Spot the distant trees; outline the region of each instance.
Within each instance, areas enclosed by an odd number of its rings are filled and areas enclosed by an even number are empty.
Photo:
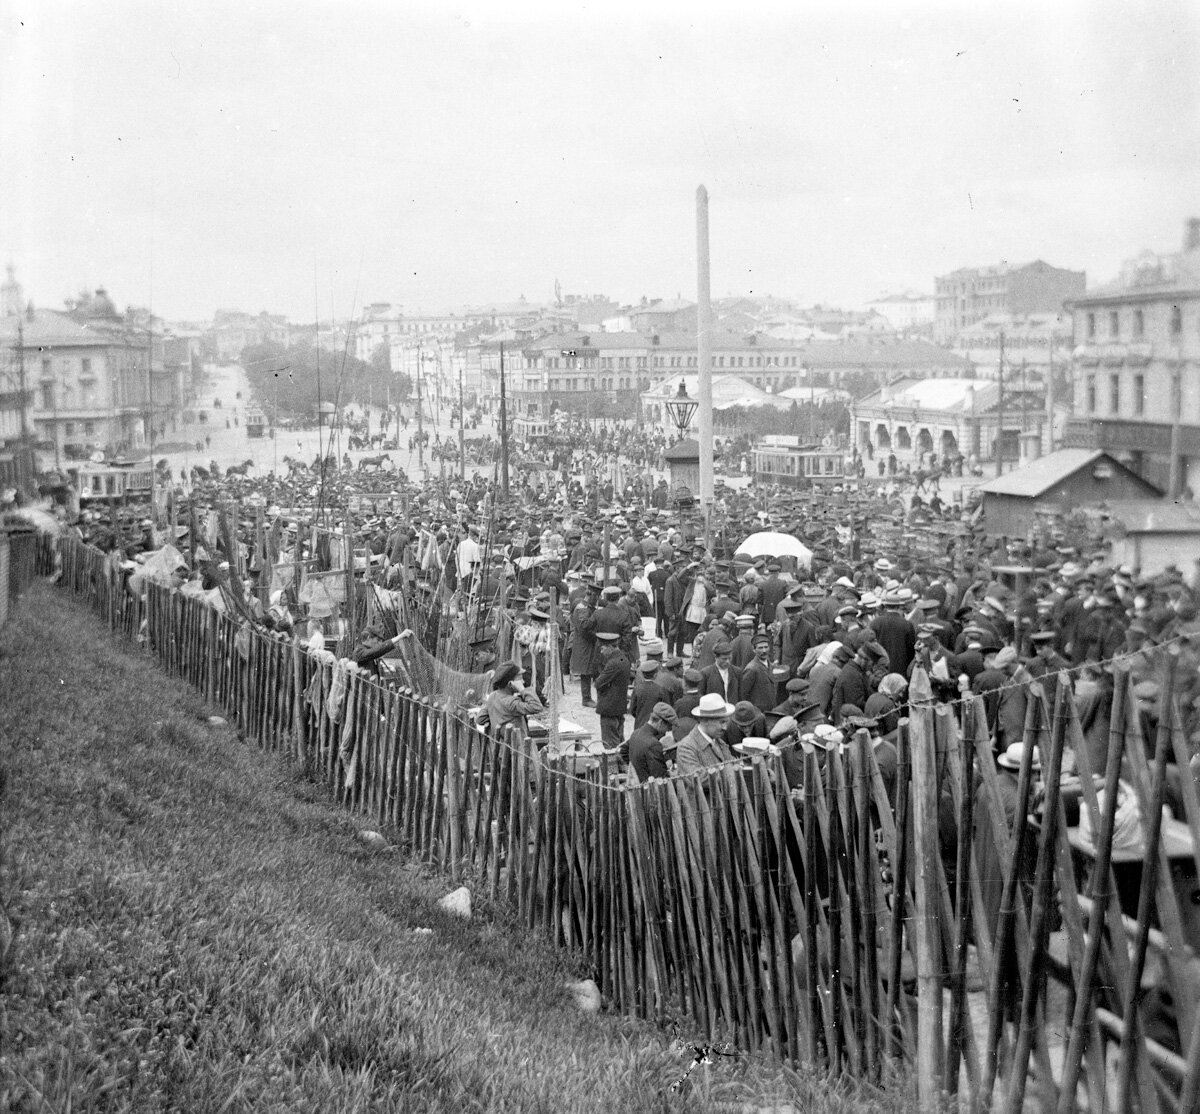
[[[350,356],[319,351],[312,343],[300,343],[287,346],[266,342],[244,348],[240,361],[246,372],[258,403],[273,420],[278,416],[308,421],[316,421],[318,401],[324,401],[344,405],[351,402],[362,404],[372,400],[381,406],[390,395],[393,405],[407,398],[410,388],[409,376],[391,373],[389,355],[377,349],[369,363]]]

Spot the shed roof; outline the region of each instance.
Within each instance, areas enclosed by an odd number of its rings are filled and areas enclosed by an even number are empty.
[[[1162,495],[1158,489],[1103,451],[1068,447],[1046,455],[1017,470],[1000,476],[981,485],[979,490],[984,493],[1036,498],[1085,468],[1094,467],[1097,462],[1104,460],[1114,469],[1122,471],[1145,488],[1148,495]]]

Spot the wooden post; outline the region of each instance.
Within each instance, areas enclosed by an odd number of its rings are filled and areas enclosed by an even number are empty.
[[[255,507],[255,530],[256,562],[259,574],[259,598],[264,614],[269,607],[270,581],[270,563],[268,558],[265,538],[264,509],[261,505]]]
[[[562,686],[561,679],[561,664],[559,660],[558,593],[556,588],[551,588],[549,609],[550,619],[548,625],[548,647],[545,682],[548,694],[549,716],[549,754],[555,756],[559,754],[561,742],[560,735],[559,712]]]
[[[919,1110],[924,1114],[932,1114],[940,1108],[943,1070],[941,935],[938,919],[940,900],[938,888],[938,787],[931,691],[927,675],[919,668],[914,671],[910,691],[912,710],[910,729],[912,767],[916,902],[915,926],[918,991],[918,1041],[916,1065]]]

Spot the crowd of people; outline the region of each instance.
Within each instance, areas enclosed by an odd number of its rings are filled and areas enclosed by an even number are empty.
[[[135,574],[141,565],[173,553],[167,576],[180,591],[207,594],[218,607],[239,596],[245,620],[333,648],[387,680],[407,620],[419,615],[429,630],[469,625],[471,656],[456,667],[488,678],[471,711],[494,727],[544,725],[554,686],[595,730],[625,784],[697,775],[757,753],[776,753],[790,789],[802,791],[808,755],[817,761],[866,730],[888,795],[895,793],[899,733],[918,669],[935,700],[962,712],[964,695],[980,695],[1010,822],[1034,681],[1053,705],[1059,673],[1070,681],[1091,770],[1104,771],[1117,681],[1128,668],[1146,745],[1153,746],[1164,660],[1170,659],[1187,746],[1200,753],[1200,566],[1149,574],[1113,563],[1098,538],[1043,528],[1016,542],[988,537],[985,524],[959,506],[902,496],[892,483],[865,483],[821,496],[757,484],[719,487],[709,515],[656,476],[662,445],[633,432],[576,429],[572,446],[553,447],[556,475],[516,469],[506,492],[500,472],[414,481],[400,471],[382,477],[350,468],[294,466],[287,476],[218,473],[171,486],[155,506],[86,510],[67,526]],[[801,543],[809,557],[741,552],[743,539],[763,531]],[[370,610],[358,616],[341,585],[352,567],[355,597],[398,601],[390,625]],[[1171,754],[1166,799],[1175,816],[1183,816],[1183,781],[1200,770],[1178,768]],[[985,883],[985,914],[994,917],[1001,895]],[[953,818],[944,831],[943,861],[952,868]],[[212,528],[213,509],[229,508],[229,531]],[[531,458],[540,446],[515,445]],[[1078,772],[1069,754],[1063,776]]]

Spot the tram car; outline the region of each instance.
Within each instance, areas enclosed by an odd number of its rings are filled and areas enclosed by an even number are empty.
[[[104,501],[113,503],[142,502],[151,499],[153,488],[153,469],[150,458],[137,461],[116,460],[84,463],[68,471],[74,480],[81,502]]]
[[[266,426],[266,419],[261,410],[253,407],[248,407],[245,414],[245,430],[248,438],[263,438]]]
[[[801,489],[828,488],[843,484],[845,480],[845,463],[843,449],[817,444],[803,444],[798,436],[768,435],[753,446],[753,476],[757,482],[779,484]]]

